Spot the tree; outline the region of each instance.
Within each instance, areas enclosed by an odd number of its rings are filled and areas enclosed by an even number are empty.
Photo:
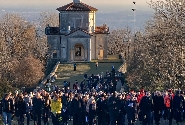
[[[42,12],[40,15],[40,16],[38,20],[39,24],[39,30],[38,28],[39,34],[38,34],[42,39],[42,40],[46,42],[47,44],[47,36],[45,34],[45,28],[49,25],[51,27],[59,27],[59,14],[55,12]],[[47,62],[45,66],[46,66],[46,69],[45,74],[48,75],[51,71],[53,68],[53,66],[57,63],[54,61],[48,61],[49,58],[50,60],[50,53],[48,49],[51,47],[47,46],[48,47],[47,52],[47,56],[45,56],[45,61]],[[49,45],[48,43],[47,45]]]
[[[124,54],[122,55],[126,58],[129,54],[132,49],[131,46],[132,48],[132,35],[131,30],[127,28],[128,29],[123,29],[113,30],[108,37],[108,54],[111,55]]]
[[[137,48],[134,53],[135,53],[130,61],[127,72],[127,81],[129,81],[129,85],[134,88],[139,88],[143,87],[147,89],[153,89],[176,88],[185,88],[184,83],[184,79],[183,75],[184,69],[184,54],[183,56],[184,51],[185,37],[184,39],[185,33],[185,29],[184,24],[185,18],[184,14],[185,10],[185,3],[181,2],[178,0],[161,0],[154,2],[151,0],[149,4],[151,8],[155,9],[155,13],[152,20],[148,21],[146,25],[145,30],[140,36],[137,36],[136,41]]]
[[[15,88],[14,88],[8,83],[9,82],[4,79],[1,79],[0,84],[0,98],[2,99],[3,98],[5,93],[14,92],[15,90]],[[1,124],[1,120],[0,122]]]
[[[13,86],[20,87],[26,86],[29,87],[35,86],[43,77],[44,75],[43,71],[44,67],[40,61],[40,60],[35,58],[31,55],[27,56],[29,57],[22,58],[22,59],[18,61],[18,60],[13,61],[17,63],[14,64],[14,66],[10,71],[9,75],[11,76],[10,78],[14,80],[9,81],[10,84],[11,82]]]
[[[59,25],[59,14],[55,12],[42,12],[39,19],[40,21],[39,20],[40,24],[40,27],[41,25],[42,29],[46,29],[45,28],[48,24],[52,27],[58,27]]]
[[[42,66],[41,66],[44,59],[47,51],[47,48],[44,40],[43,42],[40,37],[38,35],[36,26],[26,21],[24,18],[17,14],[8,14],[10,13],[3,15],[0,21],[0,51],[0,73],[1,79],[5,79],[11,83],[14,87],[16,83],[19,86],[25,85],[20,78],[21,77],[26,77],[23,79],[30,79],[28,78],[33,76],[25,76],[24,71],[25,70],[17,70],[19,69],[27,67],[28,72],[34,72],[31,67],[29,69],[28,67],[33,65],[38,66],[38,70],[42,71],[44,70]],[[29,81],[28,83],[32,85],[37,83],[38,80],[32,80],[33,84]],[[39,76],[39,79],[43,77],[43,74],[39,73],[38,78]],[[29,60],[32,57],[33,61]],[[26,63],[26,60],[30,61]]]

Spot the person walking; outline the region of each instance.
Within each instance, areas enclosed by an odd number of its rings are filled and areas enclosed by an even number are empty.
[[[26,103],[25,103],[23,94],[20,94],[18,97],[18,98],[15,103],[15,116],[17,117],[18,125],[24,125],[24,116],[26,113]]]
[[[184,92],[182,91],[180,91],[181,105],[181,110],[182,116],[180,120],[181,123],[184,119],[185,121],[185,101]]]
[[[66,106],[62,106],[62,114],[61,112],[62,120],[62,125],[68,125],[69,115],[68,108]]]
[[[146,95],[142,97],[140,101],[139,108],[141,112],[142,116],[142,125],[150,125],[151,121],[151,112],[153,112],[153,105],[152,98],[149,96],[151,96],[150,92],[146,92]]]
[[[131,96],[131,94],[129,94],[127,95],[126,104],[126,111],[127,115],[128,125],[134,125],[135,121],[135,114],[137,110],[137,107],[135,97]]]
[[[26,120],[27,125],[30,125],[31,113],[32,105],[32,101],[31,97],[29,97],[27,93],[24,93],[24,100],[26,104],[26,112],[27,122]]]
[[[49,125],[49,120],[51,109],[51,99],[49,94],[47,93],[44,97],[43,111],[43,119],[44,125]]]
[[[96,102],[94,97],[93,96],[88,100],[87,105],[87,109],[89,121],[88,120],[89,124],[89,125],[93,125],[93,119],[95,118],[96,110]]]
[[[177,125],[179,125],[180,120],[181,116],[181,111],[183,107],[182,106],[182,101],[180,96],[180,92],[178,91],[176,91],[176,94],[173,99],[173,109],[175,118]]]
[[[38,91],[32,101],[33,105],[32,109],[33,111],[33,113],[34,125],[41,125],[41,118],[43,106],[44,103],[39,92]]]
[[[97,109],[98,121],[98,125],[105,125],[106,123],[106,117],[107,107],[108,109],[107,105],[107,101],[104,94],[101,94],[100,97],[97,102]]]
[[[154,115],[155,124],[158,125],[160,124],[160,119],[162,115],[163,110],[164,112],[164,106],[165,108],[164,103],[164,99],[161,94],[161,92],[157,91],[155,96],[153,97],[153,101]]]
[[[71,109],[73,116],[73,125],[81,125],[79,122],[79,115],[78,115],[80,111],[80,104],[79,95],[77,94],[76,93],[71,103]]]
[[[86,110],[87,102],[87,97],[85,96],[81,96],[80,99],[80,104],[79,109],[80,107],[79,117],[79,121],[81,124],[82,125],[86,125],[86,118],[87,114]]]
[[[172,109],[173,109],[172,104],[172,96],[170,96],[170,93],[169,95],[167,91],[164,97],[164,103],[165,107],[164,114],[164,119],[168,119],[169,121],[169,125],[172,125],[172,115],[173,117],[172,112],[173,114]]]
[[[74,67],[74,71],[76,71],[76,65],[77,67],[76,62],[74,62],[73,67]]]
[[[126,105],[125,94],[122,94],[118,96],[119,98],[118,97],[119,103],[119,115],[117,123],[117,125],[125,125],[125,121],[126,111],[126,107],[125,109]]]
[[[9,94],[5,94],[3,99],[2,100],[1,105],[2,103],[1,107],[2,105],[1,109],[2,107],[2,111],[3,123],[6,125],[11,125],[12,114],[14,111],[14,109],[13,100],[11,99]]]
[[[62,122],[62,118],[61,114],[62,106],[61,100],[57,94],[55,94],[51,102],[51,106],[52,120],[53,125],[60,125],[58,124]]]
[[[114,92],[112,96],[108,99],[108,103],[107,104],[109,108],[110,121],[110,125],[116,125],[116,121],[117,121],[119,114],[119,112],[118,105],[119,107],[118,103],[119,105],[116,93]]]

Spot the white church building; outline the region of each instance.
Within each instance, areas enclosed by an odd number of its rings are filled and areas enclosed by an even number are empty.
[[[73,2],[58,8],[57,9],[59,12],[59,27],[51,27],[48,25],[45,30],[45,34],[46,33],[49,46],[49,50],[50,58],[53,59],[58,60],[62,62],[75,62],[80,61],[89,62],[92,60],[97,60],[106,59],[107,57],[107,40],[109,33],[109,28],[105,25],[107,24],[103,24],[103,26],[96,26],[96,15],[97,9],[88,5],[84,3],[79,0],[73,0]]]

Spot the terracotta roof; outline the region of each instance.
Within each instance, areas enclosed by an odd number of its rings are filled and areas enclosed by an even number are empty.
[[[72,2],[73,3],[70,3],[61,7],[57,8],[58,11],[97,11],[97,9],[88,5],[81,2],[80,3],[76,3]]]
[[[99,26],[95,27],[95,33],[98,34],[108,34],[109,32],[109,26],[108,28],[106,24],[103,24],[103,26]]]

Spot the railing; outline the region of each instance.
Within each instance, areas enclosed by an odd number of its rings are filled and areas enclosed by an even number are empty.
[[[42,80],[41,85],[44,85],[47,81],[47,79],[50,79],[54,74],[55,76],[55,73],[57,70],[60,63],[60,61],[58,61],[49,75]]]
[[[124,63],[119,67],[118,71],[124,73],[128,72],[127,71],[126,68],[127,70],[127,65],[128,64]]]
[[[125,60],[122,58],[121,57],[123,64],[118,68],[118,72],[126,73],[127,66]],[[123,56],[122,55],[122,57],[123,57]]]

